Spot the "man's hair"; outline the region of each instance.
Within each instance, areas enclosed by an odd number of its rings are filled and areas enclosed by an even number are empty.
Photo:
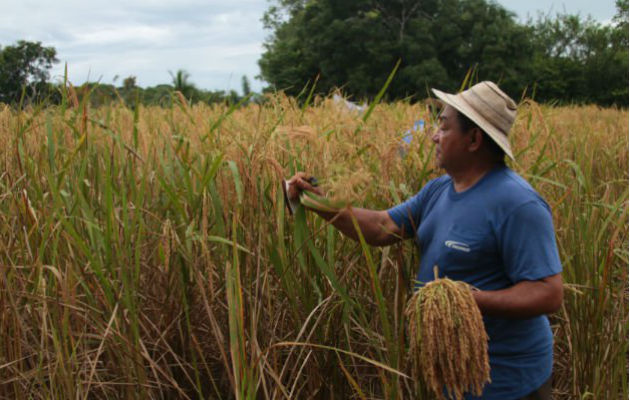
[[[457,110],[457,118],[460,128],[464,133],[476,127],[480,129],[483,135],[483,141],[488,145],[491,152],[494,155],[501,158],[502,161],[504,161],[505,152],[501,148],[488,134],[470,119],[462,113]]]

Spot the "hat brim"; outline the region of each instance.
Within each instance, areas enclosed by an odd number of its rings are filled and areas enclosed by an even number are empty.
[[[515,159],[512,153],[510,144],[507,136],[497,129],[482,116],[464,100],[459,96],[446,93],[433,88],[431,90],[440,101],[453,107],[471,120],[490,136],[490,137],[513,161]]]

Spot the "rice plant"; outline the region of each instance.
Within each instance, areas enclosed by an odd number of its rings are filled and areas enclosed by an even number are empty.
[[[376,249],[344,238],[326,222],[309,213],[288,216],[279,182],[300,169],[316,175],[331,198],[370,208],[387,208],[413,194],[429,179],[441,173],[432,165],[432,144],[424,132],[415,132],[402,158],[401,140],[415,120],[433,121],[425,106],[404,102],[375,104],[364,117],[339,107],[331,98],[312,96],[305,104],[281,94],[269,95],[264,103],[233,106],[190,104],[175,94],[172,108],[114,105],[90,109],[89,94],[79,99],[69,87],[61,106],[22,110],[0,107],[0,139],[3,167],[0,172],[0,397],[17,399],[62,398],[216,398],[220,399],[369,398],[401,399],[426,395],[424,384],[405,373],[407,348],[405,306],[411,295],[418,257],[412,242]],[[534,184],[552,206],[567,288],[563,310],[552,317],[556,343],[554,388],[558,398],[624,398],[628,396],[628,136],[628,111],[593,107],[551,107],[523,102],[512,136],[517,161],[511,166]]]

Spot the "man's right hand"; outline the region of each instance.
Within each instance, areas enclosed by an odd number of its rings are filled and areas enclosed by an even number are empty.
[[[308,174],[304,172],[298,172],[286,182],[288,182],[287,197],[291,200],[298,200],[301,192],[305,190],[310,191],[318,195],[322,196],[324,195],[323,191],[319,188],[312,185],[309,181],[312,177]]]
[[[386,211],[379,211],[353,207],[348,207],[334,213],[314,210],[318,215],[327,220],[331,221],[334,226],[345,235],[355,240],[359,240],[354,221],[358,224],[367,243],[371,245],[380,246],[390,245],[402,239],[403,232],[401,228],[397,226]],[[291,201],[298,199],[301,192],[305,190],[310,191],[321,196],[324,196],[320,188],[312,185],[309,181],[310,175],[303,172],[298,172],[288,180],[287,195]]]

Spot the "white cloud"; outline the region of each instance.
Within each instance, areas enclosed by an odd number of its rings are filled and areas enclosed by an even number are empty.
[[[91,45],[96,46],[110,44],[128,44],[130,41],[134,43],[141,44],[149,43],[150,44],[163,42],[172,35],[171,30],[167,27],[135,26],[110,26],[96,29],[90,32],[78,33],[75,31],[73,45]]]

